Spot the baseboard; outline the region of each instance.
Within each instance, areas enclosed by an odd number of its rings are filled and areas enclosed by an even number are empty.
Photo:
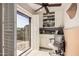
[[[51,48],[41,47],[39,48],[42,49],[53,50]]]

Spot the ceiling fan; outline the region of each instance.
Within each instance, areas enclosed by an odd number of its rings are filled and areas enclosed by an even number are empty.
[[[46,13],[50,13],[48,7],[57,7],[61,6],[61,3],[51,3],[53,4],[47,3],[36,3],[34,4],[41,5],[41,7],[34,11],[36,12],[43,8],[46,10]]]

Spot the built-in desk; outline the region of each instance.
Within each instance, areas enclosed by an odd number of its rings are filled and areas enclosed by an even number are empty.
[[[49,47],[50,39],[55,37],[57,35],[55,34],[62,35],[63,34],[63,30],[62,27],[57,27],[53,28],[40,28],[40,47],[47,48],[51,48]],[[57,33],[55,32],[58,31]]]

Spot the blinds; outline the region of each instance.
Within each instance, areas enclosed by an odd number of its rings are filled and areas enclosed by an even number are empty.
[[[15,31],[16,27],[15,25],[16,25],[15,19],[16,21],[15,15],[16,17],[16,13],[15,6],[14,4],[10,4],[6,3],[8,4],[3,4],[4,10],[4,26],[3,24],[4,28],[3,27],[4,31],[4,34],[3,32],[4,38],[3,42],[4,40],[3,44],[4,42],[4,50],[3,48],[4,52],[3,51],[5,57],[6,56],[14,56],[15,54],[16,48],[15,50],[16,46],[15,47],[16,43],[16,37],[15,39],[16,35],[15,36],[16,29]]]
[[[2,56],[2,4],[0,4],[0,56]]]

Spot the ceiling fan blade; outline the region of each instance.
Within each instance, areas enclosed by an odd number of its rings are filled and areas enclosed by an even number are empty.
[[[63,5],[60,3],[56,3],[54,4],[50,4],[47,6],[52,7],[57,7]]]
[[[38,9],[34,11],[36,12],[41,9],[43,8],[43,6]]]
[[[47,7],[48,6],[43,7],[45,8],[47,14],[48,12],[49,14],[49,11]]]

